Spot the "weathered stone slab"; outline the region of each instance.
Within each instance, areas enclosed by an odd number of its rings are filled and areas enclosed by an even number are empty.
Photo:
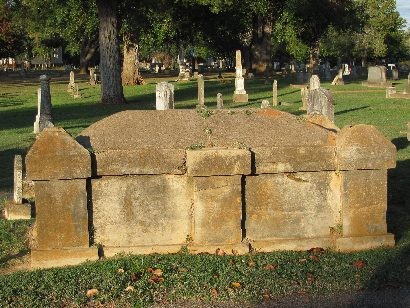
[[[246,177],[246,235],[250,240],[259,241],[265,241],[275,239],[321,238],[330,236],[330,228],[334,228],[339,220],[340,201],[339,196],[339,178],[334,172],[304,172],[302,173],[294,173],[267,175],[251,176]]]
[[[98,260],[98,251],[97,247],[91,247],[87,248],[60,249],[46,250],[39,250],[35,249],[31,251],[31,268],[44,268],[57,267],[69,265],[76,265],[86,261],[94,261]]]
[[[183,174],[186,172],[185,159],[185,150],[175,149],[165,149],[145,148],[147,149],[125,150],[111,150],[95,153],[97,169],[97,175],[126,175],[149,174]]]
[[[7,220],[31,219],[31,205],[29,204],[17,204],[13,202],[6,202],[4,209],[4,215]]]
[[[93,217],[95,232],[95,241],[109,247],[132,246],[184,245],[191,234],[191,206],[193,202],[193,193],[192,184],[189,177],[169,175],[141,175],[137,176],[107,177],[92,180]]]
[[[314,171],[335,170],[336,166],[336,150],[335,146],[311,147],[305,147],[301,146],[299,147],[295,147],[255,148],[251,150],[255,153],[255,162],[256,174],[307,171]]]
[[[228,176],[194,177],[194,224],[193,245],[214,245],[237,244],[241,242],[242,238],[241,222],[242,216],[242,199],[241,176]]]
[[[346,252],[353,251],[357,251],[371,249],[381,247],[392,247],[395,245],[394,236],[393,234],[384,234],[386,235],[368,236],[352,237],[342,238],[336,239],[335,248],[336,250]]]
[[[233,102],[236,103],[247,103],[248,101],[248,94],[238,94],[234,93],[233,98]]]
[[[342,215],[343,237],[375,235],[387,234],[386,216],[387,204],[387,170],[356,170],[341,172],[342,186],[341,192],[342,208]]]
[[[89,246],[88,216],[87,207],[86,179],[79,179],[77,180],[41,181],[35,181],[36,208],[35,241],[34,249],[42,250],[59,248],[82,247],[84,248]]]
[[[251,154],[249,150],[239,149],[213,149],[187,150],[186,157],[187,174],[191,176],[205,176],[220,175],[251,174]]]
[[[66,131],[61,128],[47,128],[37,136],[37,139],[30,149],[26,157],[26,162],[27,178],[30,180],[42,180],[63,179],[86,178],[91,176],[91,161],[89,152],[74,140]]]
[[[336,140],[338,169],[343,170],[368,169],[383,169],[394,168],[396,164],[396,147],[373,126],[369,125],[356,125],[349,127],[344,127],[338,135]]]

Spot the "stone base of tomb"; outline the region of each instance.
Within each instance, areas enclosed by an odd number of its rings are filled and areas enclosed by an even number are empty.
[[[247,103],[248,101],[248,94],[234,94],[233,97],[233,102],[236,103]]]
[[[13,202],[7,202],[4,209],[4,215],[7,220],[16,220],[27,219],[31,219],[31,205],[27,203],[21,204],[17,204]]]
[[[31,250],[31,268],[43,268],[58,267],[68,265],[76,265],[86,261],[94,261],[99,259],[97,247],[92,247],[88,248],[74,248],[60,249],[38,250]]]
[[[363,87],[364,86],[371,87],[391,87],[392,85],[392,83],[390,82],[374,83],[369,82],[365,81],[367,82],[362,82]]]
[[[381,247],[392,247],[395,245],[394,236],[393,234],[388,233],[383,235],[367,236],[349,237],[345,237],[336,239],[335,246],[335,250],[340,251],[346,252],[353,251],[357,251],[376,248]]]
[[[327,248],[331,248],[333,245],[331,238],[287,238],[285,239],[281,238],[277,238],[279,239],[251,241],[250,243],[252,251],[257,252],[267,252],[283,250],[294,250],[299,251],[308,250],[315,247]]]
[[[130,254],[143,255],[156,253],[165,254],[172,254],[177,253],[182,251],[186,248],[187,251],[192,254],[206,253],[213,254],[226,254],[230,255],[237,254],[241,255],[245,254],[249,252],[249,245],[246,243],[241,243],[237,244],[215,245],[197,245],[193,244],[181,245],[156,245],[150,246],[146,245],[142,246],[118,247],[103,247],[104,257],[112,257],[119,254]]]

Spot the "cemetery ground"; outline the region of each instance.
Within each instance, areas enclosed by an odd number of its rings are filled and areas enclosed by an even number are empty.
[[[395,235],[396,247],[389,249],[381,249],[352,253],[339,253],[320,248],[302,252],[253,253],[241,256],[225,255],[220,251],[213,254],[190,255],[188,247],[181,247],[180,253],[171,255],[122,256],[65,268],[30,271],[15,271],[25,268],[29,252],[29,230],[34,221],[6,221],[0,218],[0,302],[2,306],[70,306],[95,305],[144,306],[150,303],[190,302],[199,303],[256,303],[273,301],[280,296],[297,295],[301,297],[370,290],[410,288],[410,145],[406,138],[407,124],[410,120],[410,101],[403,99],[385,99],[385,88],[366,88],[357,81],[341,86],[332,86],[328,83],[322,83],[323,87],[331,89],[335,100],[335,122],[338,127],[356,124],[372,124],[397,146],[397,168],[389,170],[388,189],[388,211],[387,215],[388,231]],[[36,136],[32,133],[37,107],[37,88],[39,84],[38,75],[23,78],[0,75],[0,199],[0,207],[11,196],[13,175],[13,158],[15,154],[25,154]],[[124,87],[124,92],[128,105],[100,105],[99,100],[99,86],[93,87],[87,84],[87,76],[75,77],[82,97],[74,100],[67,91],[68,73],[51,73],[51,90],[54,124],[65,129],[74,136],[91,124],[109,115],[123,110],[155,109],[155,86],[158,81],[175,80],[176,76],[144,76],[146,85]],[[264,79],[246,79],[245,87],[249,97],[249,104],[231,104],[234,85],[233,74],[225,77],[224,82],[219,81],[216,74],[205,74],[205,104],[211,109],[216,107],[216,96],[218,92],[223,94],[225,108],[259,108],[263,99],[271,100],[273,78],[266,84]],[[297,115],[302,115],[300,89],[288,87],[291,80],[277,75],[280,106],[275,108]],[[193,81],[175,83],[175,108],[194,108],[197,104],[197,82]],[[407,80],[402,79],[395,83],[399,91],[403,89]]]

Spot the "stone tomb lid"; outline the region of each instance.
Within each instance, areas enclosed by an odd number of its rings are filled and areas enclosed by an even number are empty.
[[[186,149],[198,144],[221,148],[233,148],[244,147],[248,148],[267,147],[331,146],[335,146],[335,133],[322,127],[290,114],[271,109],[232,109],[230,110],[211,110],[211,115],[207,116],[194,110],[170,110],[160,111],[154,110],[126,111],[115,114],[99,121],[87,128],[78,135],[77,141],[85,147],[97,152],[113,150],[132,150],[144,148],[165,149]]]

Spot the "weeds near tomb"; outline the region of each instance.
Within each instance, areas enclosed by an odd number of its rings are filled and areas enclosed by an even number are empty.
[[[212,111],[205,107],[205,108],[198,109],[197,112],[201,117],[206,118],[210,117],[213,113]]]
[[[205,148],[205,145],[201,143],[198,143],[190,145],[188,148],[185,149],[190,150],[197,150]]]

